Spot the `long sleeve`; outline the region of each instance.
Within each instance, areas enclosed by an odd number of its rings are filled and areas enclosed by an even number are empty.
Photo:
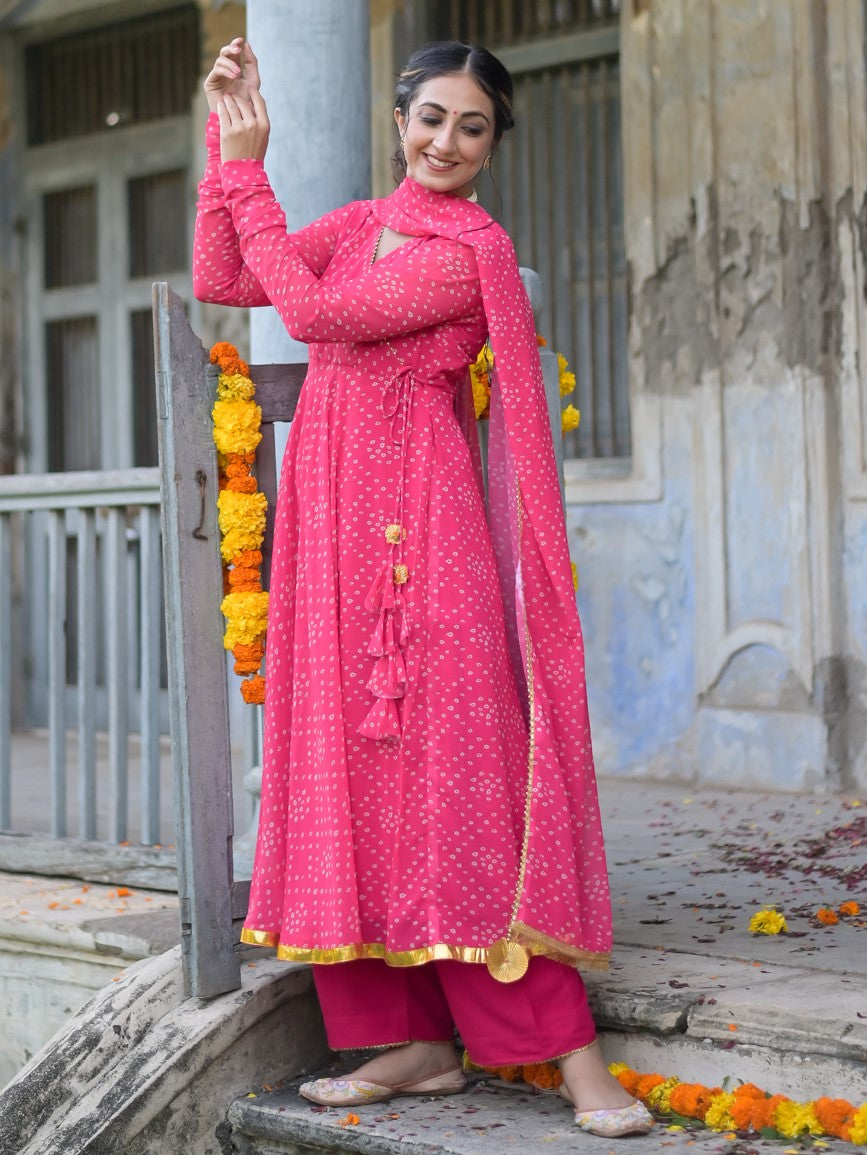
[[[408,275],[400,259],[385,259],[372,266],[362,277],[334,283],[319,280],[339,239],[339,231],[352,207],[328,215],[301,232],[287,236],[285,215],[276,200],[261,162],[249,160],[227,162],[221,169],[223,192],[239,240],[241,256],[278,311],[292,337],[304,342],[376,341],[466,317],[480,307],[480,292],[474,253],[465,245],[443,238],[432,238],[423,245],[423,262]]]
[[[264,289],[242,259],[238,237],[227,206],[220,176],[220,136],[219,119],[216,113],[210,113],[206,130],[207,159],[203,177],[199,184],[193,254],[193,293],[198,300],[240,307],[262,306],[270,303]]]

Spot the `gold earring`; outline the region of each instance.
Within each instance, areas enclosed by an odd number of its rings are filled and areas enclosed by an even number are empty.
[[[483,165],[483,170],[490,170],[492,158],[492,154],[488,154],[485,159]]]

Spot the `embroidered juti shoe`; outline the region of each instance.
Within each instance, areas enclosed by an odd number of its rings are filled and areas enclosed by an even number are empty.
[[[299,1094],[308,1100],[320,1105],[340,1107],[360,1106],[376,1103],[403,1096],[419,1096],[436,1097],[456,1094],[464,1091],[467,1084],[460,1067],[453,1065],[418,1079],[392,1085],[380,1084],[365,1080],[341,1078],[322,1078],[302,1084],[299,1089]],[[435,1080],[449,1074],[454,1074],[460,1077],[440,1085],[430,1086]]]
[[[576,1126],[588,1133],[607,1138],[613,1138],[634,1135],[643,1135],[649,1133],[654,1124],[653,1115],[637,1100],[625,1106],[589,1111],[575,1110],[574,1115]],[[563,1083],[559,1089],[563,1097],[574,1106],[571,1096]]]
[[[640,1102],[636,1101],[631,1104],[619,1108],[595,1110],[587,1112],[575,1111],[575,1123],[583,1131],[606,1138],[612,1138],[633,1135],[643,1135],[649,1133],[653,1126],[653,1116]]]

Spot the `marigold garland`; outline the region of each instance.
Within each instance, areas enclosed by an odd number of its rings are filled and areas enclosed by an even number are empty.
[[[470,367],[470,371],[476,418],[480,420],[488,418],[490,414],[490,375],[494,360],[494,356],[490,346],[487,342],[480,351],[475,362]],[[574,373],[568,371],[568,362],[562,354],[557,353],[559,389],[560,396],[565,397],[576,389],[576,378]],[[577,428],[580,421],[580,411],[569,403],[563,410],[561,416],[561,429],[564,434]],[[541,347],[548,345],[546,339],[537,334],[537,344]]]
[[[245,703],[264,703],[264,679],[259,671],[265,650],[264,644],[267,622],[268,596],[261,586],[262,544],[265,532],[267,499],[259,490],[251,468],[255,460],[255,451],[261,439],[261,408],[254,402],[255,386],[249,376],[249,368],[230,343],[220,342],[212,347],[210,359],[220,370],[216,399],[212,412],[220,475],[218,503],[218,520],[221,536],[221,555],[224,565],[224,596],[220,609],[227,621],[223,646],[234,653],[234,672],[242,678],[241,693]]]
[[[475,362],[470,367],[470,372],[476,420],[488,419],[490,415],[490,375],[494,359],[490,345],[486,343],[480,351]],[[566,396],[576,388],[575,374],[568,371],[568,363],[565,357],[558,352],[557,356],[560,397]],[[561,430],[564,434],[578,427],[580,420],[580,411],[569,403],[561,412]],[[571,562],[574,591],[578,591],[579,582],[576,564]],[[537,333],[537,346],[542,347],[547,346],[547,340]]]
[[[770,1095],[752,1083],[742,1083],[730,1090],[679,1081],[675,1076],[665,1077],[660,1074],[636,1072],[623,1063],[611,1063],[608,1068],[626,1090],[657,1115],[669,1120],[678,1129],[695,1121],[716,1132],[762,1133],[765,1138],[833,1137],[859,1145],[867,1145],[867,1101],[857,1107],[846,1100],[821,1097],[809,1102],[796,1102],[783,1095]],[[490,1073],[509,1082],[523,1081],[540,1089],[556,1089],[563,1082],[558,1066],[550,1063],[484,1069]]]

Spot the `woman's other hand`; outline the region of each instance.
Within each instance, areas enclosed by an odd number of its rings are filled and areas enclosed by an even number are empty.
[[[221,160],[225,162],[231,160],[251,159],[263,161],[266,153],[270,129],[265,101],[257,89],[251,88],[248,99],[226,93],[217,105],[220,125]]]
[[[216,112],[220,101],[227,94],[248,100],[252,91],[258,92],[260,85],[260,79],[257,60],[248,43],[243,37],[236,37],[230,44],[222,47],[213,67],[204,82],[204,89],[210,110]]]

